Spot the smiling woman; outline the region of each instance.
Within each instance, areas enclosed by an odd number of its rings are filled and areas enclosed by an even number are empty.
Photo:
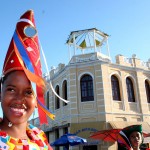
[[[49,145],[44,132],[28,123],[28,120],[32,114],[35,108],[39,107],[37,99],[44,105],[44,94],[43,90],[45,86],[44,80],[42,77],[42,73],[39,55],[40,57],[39,48],[37,33],[35,26],[33,11],[30,10],[23,14],[17,24],[15,32],[10,44],[5,60],[3,67],[3,74],[1,78],[1,102],[3,117],[0,123],[0,149],[11,150],[9,149],[15,150],[19,149],[26,150],[34,150],[32,149],[41,150],[52,150],[51,146]],[[47,123],[45,112],[40,111],[39,115],[40,117],[40,123]],[[48,116],[55,117],[51,113],[47,111],[50,115]],[[42,108],[42,106],[38,109]]]
[[[2,92],[1,96],[2,102],[2,107],[4,115],[3,122],[8,122],[9,120],[9,125],[10,127],[10,122],[13,124],[19,124],[26,121],[31,115],[34,110],[35,107],[37,107],[37,103],[34,91],[33,92],[31,84],[30,82],[23,71],[11,71],[2,82]],[[17,136],[16,133],[13,137]]]

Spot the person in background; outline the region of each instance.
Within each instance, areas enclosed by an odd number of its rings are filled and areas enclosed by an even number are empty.
[[[144,150],[141,146],[143,142],[144,138],[142,132],[142,125],[132,125],[130,126],[129,126],[121,130],[119,134],[117,144],[118,142],[118,150]]]
[[[39,49],[40,51],[38,40],[37,31],[35,27],[34,14],[32,10],[29,10],[23,14],[20,19],[17,23],[16,28],[6,55],[3,67],[2,75],[1,80],[1,90],[0,94],[1,98],[1,104],[3,113],[3,117],[0,123],[0,150],[45,150],[52,150],[52,149],[47,140],[45,133],[41,130],[28,123],[28,120],[31,115],[36,107],[38,107],[39,116],[40,124],[47,123],[46,114],[54,120],[54,115],[49,112],[45,110],[44,103],[44,94],[45,82],[42,77],[42,73],[40,59],[40,54]]]

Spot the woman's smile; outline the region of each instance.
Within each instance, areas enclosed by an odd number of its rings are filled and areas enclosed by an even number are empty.
[[[23,116],[24,112],[25,114],[25,109],[19,108],[10,107],[10,111],[12,115],[16,116],[20,117],[18,116]]]

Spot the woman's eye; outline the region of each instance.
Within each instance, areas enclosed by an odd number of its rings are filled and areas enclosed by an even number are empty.
[[[12,92],[16,91],[12,88],[7,88],[6,91]]]
[[[25,95],[28,96],[32,96],[33,95],[33,91],[31,90],[29,90],[25,92]]]

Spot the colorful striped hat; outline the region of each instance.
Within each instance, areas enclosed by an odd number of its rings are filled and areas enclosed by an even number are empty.
[[[45,107],[44,98],[45,81],[42,77],[42,71],[40,57],[40,48],[37,31],[34,19],[34,14],[33,10],[28,10],[21,16],[16,25],[16,28],[13,36],[10,43],[5,59],[3,67],[2,76],[4,76],[10,72],[16,70],[23,70],[28,78],[31,82],[33,84],[35,84],[36,88],[36,92],[38,104],[38,109],[40,122],[41,124],[46,123],[47,123],[46,113],[53,120],[55,116]]]

